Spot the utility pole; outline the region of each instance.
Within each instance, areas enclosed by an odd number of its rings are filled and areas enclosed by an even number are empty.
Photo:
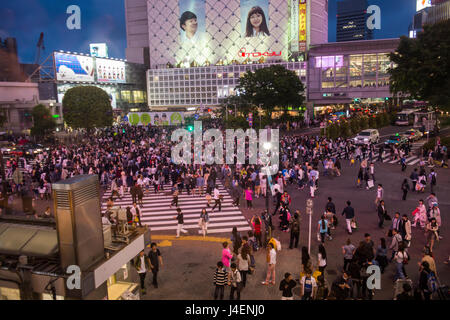
[[[309,226],[308,245],[308,252],[310,255],[311,243],[311,237],[312,219],[313,205],[313,201],[310,197],[306,202],[306,212],[309,216]]]

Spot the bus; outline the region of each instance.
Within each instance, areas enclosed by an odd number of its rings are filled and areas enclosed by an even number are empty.
[[[418,110],[411,109],[407,109],[409,110],[404,110],[400,112],[397,113],[397,118],[395,124],[399,126],[404,126],[413,125],[414,123],[414,113]]]

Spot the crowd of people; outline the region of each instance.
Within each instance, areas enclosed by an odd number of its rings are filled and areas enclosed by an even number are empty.
[[[171,129],[126,126],[97,130],[78,143],[58,143],[38,154],[24,165],[26,173],[23,177],[16,173],[19,169],[19,159],[10,158],[5,165],[6,184],[1,198],[7,199],[15,194],[31,194],[38,201],[51,199],[51,184],[81,174],[97,174],[103,191],[110,190],[112,195],[107,202],[108,209],[113,207],[115,201],[131,193],[133,206],[127,208],[128,222],[141,224],[140,210],[143,206],[143,198],[147,192],[170,192],[177,212],[177,237],[187,232],[184,228],[183,212],[179,206],[178,197],[184,192],[193,197],[205,197],[207,205],[199,214],[199,226],[204,237],[208,234],[209,214],[217,210],[221,211],[222,197],[217,187],[217,179],[221,180],[232,196],[234,204],[239,206],[241,196],[245,197],[247,209],[254,211],[253,199],[261,197],[273,197],[274,212],[265,211],[260,215],[254,214],[251,220],[252,231],[242,237],[234,228],[232,238],[232,249],[228,248],[228,242],[223,244],[222,260],[218,263],[214,278],[216,287],[215,298],[223,298],[224,286],[230,285],[230,298],[240,298],[241,289],[245,287],[247,275],[255,268],[255,253],[263,247],[267,250],[267,276],[262,285],[275,284],[276,253],[281,249],[281,243],[274,237],[275,229],[291,234],[289,248],[298,248],[301,210],[292,210],[292,200],[287,188],[296,192],[307,191],[311,198],[315,197],[322,177],[339,178],[343,173],[341,161],[348,161],[353,165],[359,165],[357,186],[373,189],[376,181],[374,164],[376,148],[375,144],[355,145],[353,141],[340,138],[334,140],[316,136],[297,135],[280,137],[280,165],[278,174],[267,177],[261,165],[232,164],[208,165],[203,157],[201,164],[174,164],[171,160],[171,148],[176,142],[171,141]],[[283,298],[289,299],[293,297],[292,290],[297,284],[301,286],[302,299],[324,299],[331,296],[339,300],[352,297],[372,299],[374,292],[366,287],[366,269],[371,265],[379,265],[383,273],[389,262],[396,265],[395,279],[406,280],[407,276],[404,267],[409,258],[408,249],[411,244],[411,228],[422,228],[427,235],[426,258],[421,264],[421,272],[428,272],[437,277],[436,270],[431,262],[434,244],[443,237],[438,233],[442,222],[437,198],[433,191],[437,182],[437,175],[433,168],[428,173],[425,162],[421,161],[418,168],[413,170],[410,177],[411,185],[405,180],[402,187],[404,201],[409,191],[423,193],[426,187],[430,186],[430,196],[420,202],[412,212],[414,219],[412,224],[406,214],[401,216],[397,211],[392,219],[387,213],[382,184],[377,185],[375,208],[379,218],[379,227],[383,228],[384,220],[392,220],[388,235],[393,238],[389,247],[385,238],[381,238],[377,249],[368,233],[357,247],[348,240],[343,247],[343,273],[329,286],[324,271],[327,265],[325,242],[332,240],[339,219],[333,199],[329,197],[323,214],[317,223],[317,237],[320,242],[317,261],[314,266],[306,248],[302,247],[302,269],[297,282],[289,272],[280,283]],[[345,219],[345,228],[350,235],[357,227],[357,220],[350,199],[340,215]],[[425,285],[424,275],[417,289],[425,299],[430,297],[430,288]],[[393,157],[404,158],[411,150],[393,147],[391,151]],[[103,219],[104,223],[116,223],[106,210]],[[136,266],[138,270],[148,269],[142,263]],[[271,220],[278,215],[279,225]],[[163,190],[168,183],[171,190]],[[383,146],[379,151],[382,160]],[[388,250],[392,251],[388,260]]]

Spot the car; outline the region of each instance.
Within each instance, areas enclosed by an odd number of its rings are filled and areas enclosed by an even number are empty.
[[[404,136],[410,141],[414,141],[419,140],[423,137],[423,133],[420,131],[416,129],[409,129],[402,135]]]
[[[378,130],[374,129],[367,129],[362,131],[359,134],[358,133],[354,139],[355,144],[361,144],[378,143],[379,139],[379,134]]]
[[[385,141],[385,145],[391,145],[400,146],[405,144],[409,142],[409,139],[404,136],[405,135],[401,135],[398,133],[396,134],[391,136]]]

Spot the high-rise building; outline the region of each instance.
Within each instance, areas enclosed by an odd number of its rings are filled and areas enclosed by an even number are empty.
[[[337,2],[337,21],[336,38],[337,42],[361,40],[369,40],[373,39],[373,31],[367,27],[367,20],[369,16],[367,13],[368,4],[367,0],[346,0],[344,1]]]
[[[417,11],[413,18],[413,20],[409,27],[409,38],[416,38],[418,32],[423,31],[423,26],[426,24],[433,24],[450,19],[450,0],[417,0]]]

